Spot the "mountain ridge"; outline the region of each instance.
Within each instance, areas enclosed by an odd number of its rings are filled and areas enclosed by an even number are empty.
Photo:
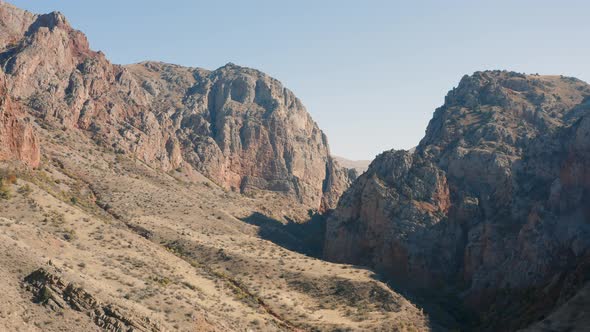
[[[440,290],[460,295],[461,300],[487,318],[479,328],[512,330],[525,327],[554,309],[551,304],[533,309],[523,316],[515,316],[496,307],[509,296],[502,295],[502,289],[518,294],[524,289],[544,286],[567,268],[563,264],[581,264],[590,249],[590,244],[567,236],[556,238],[551,230],[564,226],[572,234],[585,234],[584,215],[567,217],[586,202],[584,182],[568,180],[569,190],[562,186],[558,169],[573,163],[577,170],[562,168],[561,172],[578,172],[583,180],[587,150],[583,148],[567,159],[561,159],[567,149],[561,142],[578,131],[584,132],[588,117],[590,86],[582,81],[561,76],[536,76],[504,71],[486,71],[463,77],[457,87],[448,93],[444,105],[436,110],[424,137],[414,153],[394,150],[382,153],[370,164],[369,169],[343,195],[336,210],[327,223],[325,257],[331,260],[369,266],[385,273],[397,282],[416,289]],[[553,195],[570,191],[571,210],[549,212]],[[530,163],[530,157],[555,146],[552,154]],[[526,190],[540,185],[530,179],[540,178],[555,184]],[[558,258],[570,250],[576,252],[564,263],[560,262]],[[493,310],[503,312],[506,316],[497,315]],[[534,166],[539,174],[530,173]],[[512,301],[523,301],[516,295]]]
[[[52,331],[79,330],[299,331],[304,330],[412,331],[441,330],[582,330],[590,323],[584,309],[590,306],[590,114],[590,85],[577,79],[558,75],[529,75],[506,71],[480,71],[464,76],[435,111],[422,140],[414,150],[386,150],[363,168],[331,155],[327,138],[296,96],[279,81],[258,70],[229,63],[213,70],[149,61],[127,65],[112,64],[102,52],[93,52],[84,33],[71,27],[61,12],[36,15],[0,1],[0,293],[0,326],[10,330]]]
[[[277,80],[257,70],[229,63],[215,70],[208,70],[154,62],[126,65],[112,65],[103,53],[92,51],[84,34],[72,28],[63,15],[57,12],[43,15],[35,15],[5,5],[1,10],[8,24],[14,23],[10,33],[2,39],[0,61],[7,76],[10,94],[31,108],[38,118],[63,126],[85,130],[100,143],[137,157],[166,171],[182,167],[188,172],[200,171],[226,189],[239,191],[266,190],[282,192],[313,210],[325,211],[335,206],[340,194],[350,181],[346,172],[334,163],[329,154],[327,139],[296,96]]]

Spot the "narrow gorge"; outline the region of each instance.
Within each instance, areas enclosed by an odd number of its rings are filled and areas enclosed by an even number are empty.
[[[590,320],[590,85],[571,76],[526,74],[502,70],[479,71],[463,77],[435,111],[418,146],[410,150],[387,150],[370,162],[332,156],[327,137],[295,94],[274,78],[258,70],[230,63],[213,70],[149,61],[125,65],[113,64],[105,53],[93,50],[85,34],[73,27],[63,13],[34,14],[0,0],[0,320],[0,331],[496,331],[587,331]],[[351,95],[357,71],[351,74]],[[392,134],[391,147],[399,145]]]

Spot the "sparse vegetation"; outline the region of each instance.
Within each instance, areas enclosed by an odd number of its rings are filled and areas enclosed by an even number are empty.
[[[16,184],[17,180],[17,176],[14,172],[10,172],[5,170],[4,171],[0,171],[0,199],[7,200],[11,198],[12,196],[12,192],[10,188],[10,186]]]
[[[72,241],[76,239],[76,233],[74,229],[67,229],[63,231],[63,235],[64,239],[68,241]]]
[[[1,178],[0,181],[0,199],[6,200],[10,199],[12,195],[11,192],[11,191],[7,184]]]
[[[28,183],[27,183],[18,188],[18,193],[26,197],[30,195],[32,193],[32,189]]]

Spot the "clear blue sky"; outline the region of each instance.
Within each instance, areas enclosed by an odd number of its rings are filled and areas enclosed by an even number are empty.
[[[395,1],[299,0],[295,1],[265,0],[187,1],[119,0],[84,1],[74,0],[13,0],[8,2],[37,13],[59,10],[65,14],[73,25],[87,34],[93,49],[104,51],[112,62],[122,64],[152,60],[213,69],[230,62],[259,69],[279,79],[299,97],[328,136],[333,153],[352,159],[371,159],[378,153],[389,148],[410,148],[418,143],[435,108],[442,104],[444,95],[457,83],[463,74],[486,69],[506,69],[529,73],[562,74],[590,81],[590,19],[590,1],[505,0],[485,1]]]

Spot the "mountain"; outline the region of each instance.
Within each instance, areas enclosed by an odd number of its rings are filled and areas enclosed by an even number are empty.
[[[376,278],[372,271],[350,265],[329,263],[311,256],[303,244],[312,242],[321,249],[322,213],[333,207],[349,182],[349,174],[330,157],[327,139],[292,92],[263,72],[230,64],[213,71],[152,62],[124,66],[111,64],[102,53],[91,50],[83,33],[72,28],[61,13],[35,15],[0,1],[0,331],[194,331],[425,330],[437,326],[414,304]],[[311,218],[319,222],[300,223]],[[269,239],[269,232],[280,237]]]
[[[354,171],[363,165],[331,156],[327,139],[296,96],[275,79],[259,71],[230,63],[213,71],[157,62],[122,65],[111,64],[104,53],[91,50],[85,35],[72,27],[62,13],[33,14],[0,1],[0,310],[0,330],[15,331],[381,331],[475,330],[490,331],[582,331],[590,324],[587,313],[590,306],[590,85],[571,77],[528,75],[504,71],[486,71],[463,77],[435,113],[420,144],[413,151],[383,151],[362,173]]]
[[[486,71],[463,77],[457,87],[447,94],[444,105],[436,110],[424,137],[413,154],[405,151],[386,151],[376,158],[365,173],[357,179],[341,198],[337,208],[327,222],[325,257],[329,260],[369,266],[387,275],[393,282],[424,293],[432,299],[457,297],[464,307],[475,311],[477,322],[470,326],[482,330],[517,330],[544,318],[567,301],[588,283],[588,260],[590,256],[588,176],[590,155],[588,130],[590,122],[590,85],[571,77],[528,75],[503,71]],[[573,315],[565,325],[582,328],[585,317]],[[472,318],[456,317],[464,322]]]
[[[363,173],[368,169],[369,165],[372,162],[369,160],[352,160],[341,157],[335,156],[332,157],[343,167],[347,169],[352,169],[359,175]]]
[[[346,173],[335,164],[330,156],[326,137],[311,118],[298,98],[278,81],[256,70],[230,64],[213,71],[152,62],[123,66],[111,64],[102,53],[92,51],[84,34],[72,28],[62,14],[33,15],[6,4],[1,7],[0,15],[4,29],[0,39],[0,63],[8,78],[8,88],[12,97],[30,108],[35,117],[50,124],[87,131],[94,140],[119,152],[132,154],[143,161],[164,171],[182,168],[189,172],[198,171],[225,188],[244,193],[254,190],[269,190],[285,193],[311,209],[324,211],[335,206],[338,198],[349,182]]]

